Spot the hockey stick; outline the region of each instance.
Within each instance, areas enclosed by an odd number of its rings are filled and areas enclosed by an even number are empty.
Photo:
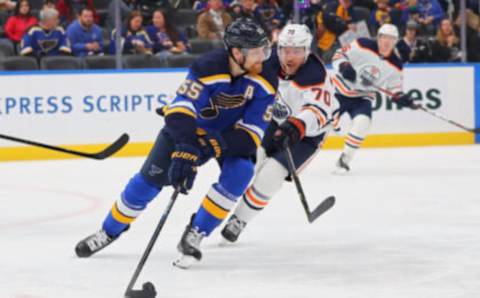
[[[169,202],[165,210],[162,215],[158,224],[143,254],[129,283],[124,295],[125,298],[154,298],[157,294],[153,283],[149,282],[144,283],[141,290],[132,290],[148,258],[159,235],[166,221],[179,194],[179,190],[175,190],[171,197]]]
[[[471,133],[480,133],[480,128],[469,128],[459,123],[445,117],[433,111],[429,110],[422,106],[418,104],[414,104],[413,107],[415,109],[419,109],[435,117],[451,124]],[[375,85],[373,85],[374,88],[383,93],[391,97],[392,97],[392,99],[396,100],[400,97],[389,90]]]
[[[310,223],[314,222],[318,217],[327,211],[334,206],[335,202],[335,196],[330,196],[323,201],[311,212],[306,199],[304,191],[298,176],[296,172],[295,166],[290,148],[286,146],[285,154],[287,161],[289,171],[294,181],[300,200],[305,211],[309,222]]]
[[[123,146],[127,144],[129,140],[129,134],[124,133],[114,142],[102,151],[95,153],[89,153],[68,149],[51,145],[28,140],[6,135],[0,134],[0,138],[29,145],[43,148],[56,151],[78,156],[99,160],[105,159],[120,150]]]

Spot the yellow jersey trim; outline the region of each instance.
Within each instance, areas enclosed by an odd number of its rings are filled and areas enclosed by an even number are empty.
[[[241,129],[247,132],[253,140],[257,147],[259,147],[261,143],[261,140],[259,136],[253,131],[243,126],[237,125],[236,126],[237,129]]]
[[[165,116],[167,116],[174,113],[182,113],[190,116],[194,118],[198,117],[197,116],[194,112],[187,108],[183,107],[172,107],[174,108],[170,108],[165,111]]]
[[[228,82],[228,84],[231,80],[231,76],[228,74],[216,74],[218,75],[206,76],[208,77],[199,78],[199,81],[204,84],[207,85],[222,82]]]

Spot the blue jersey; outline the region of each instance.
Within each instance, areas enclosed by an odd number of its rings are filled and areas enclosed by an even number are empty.
[[[263,71],[257,75],[246,74],[238,77],[232,77],[229,68],[229,53],[223,49],[219,49],[205,55],[193,63],[185,80],[178,90],[176,97],[169,106],[165,113],[167,117],[172,114],[179,113],[195,118],[197,127],[208,131],[225,132],[234,130],[246,132],[257,147],[260,145],[264,132],[272,117],[271,107],[273,103],[278,85],[278,66],[272,61],[266,61],[263,66]]]
[[[82,57],[90,55],[94,55],[98,54],[103,53],[103,48],[104,46],[103,41],[102,30],[99,26],[94,24],[91,28],[87,29],[82,26],[78,20],[71,23],[67,29],[67,36],[72,47],[74,55]],[[89,43],[93,43],[95,42],[99,44],[99,49],[96,51],[89,50],[86,46]]]
[[[36,25],[30,28],[29,30],[24,36],[21,43],[21,55],[32,55],[37,57],[50,56],[54,56],[64,54],[71,54],[71,49],[67,38],[65,32],[62,27],[57,27],[49,31],[45,30],[41,27]]]
[[[136,54],[136,48],[135,43],[142,43],[149,53],[153,45],[153,44],[148,35],[146,31],[142,29],[135,32],[128,30],[125,27],[122,32],[121,42],[122,46],[122,54]],[[109,47],[109,53],[113,55],[116,53],[116,29],[112,30],[110,42]]]

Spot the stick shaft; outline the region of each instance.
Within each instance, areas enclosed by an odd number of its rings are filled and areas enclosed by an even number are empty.
[[[287,147],[285,150],[285,154],[290,174],[294,182],[301,202],[307,216],[307,218],[310,218],[310,211],[305,195],[304,191],[299,178],[296,172],[296,170],[292,154],[290,148]]]
[[[31,140],[24,139],[8,135],[0,134],[0,138],[8,140],[33,146],[55,151],[69,154],[88,158],[97,159],[105,159],[119,150],[128,142],[129,136],[126,134],[124,134],[113,143],[105,149],[100,152],[94,153],[90,153],[69,149],[48,144],[38,142]]]
[[[437,118],[449,123],[462,129],[470,132],[477,133],[476,129],[469,128],[464,125],[452,120],[445,117],[433,111],[429,110],[424,107],[420,105],[416,104],[414,107],[423,111]],[[398,99],[398,96],[389,90],[381,87],[377,86],[374,85],[375,88],[380,91],[391,97],[395,100],[396,99]]]
[[[161,217],[159,222],[145,250],[140,260],[130,281],[126,290],[125,295],[130,292],[133,288],[146,262],[163,227],[169,215],[178,196],[179,192],[178,190],[175,190],[171,197],[169,202]]]

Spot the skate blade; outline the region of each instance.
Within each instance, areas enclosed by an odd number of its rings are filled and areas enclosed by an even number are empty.
[[[189,256],[181,254],[173,263],[173,266],[177,267],[181,269],[188,269],[195,263],[199,261],[192,256]]]
[[[225,247],[232,246],[236,243],[234,242],[232,242],[227,239],[223,237],[222,236],[218,244],[219,247]]]

